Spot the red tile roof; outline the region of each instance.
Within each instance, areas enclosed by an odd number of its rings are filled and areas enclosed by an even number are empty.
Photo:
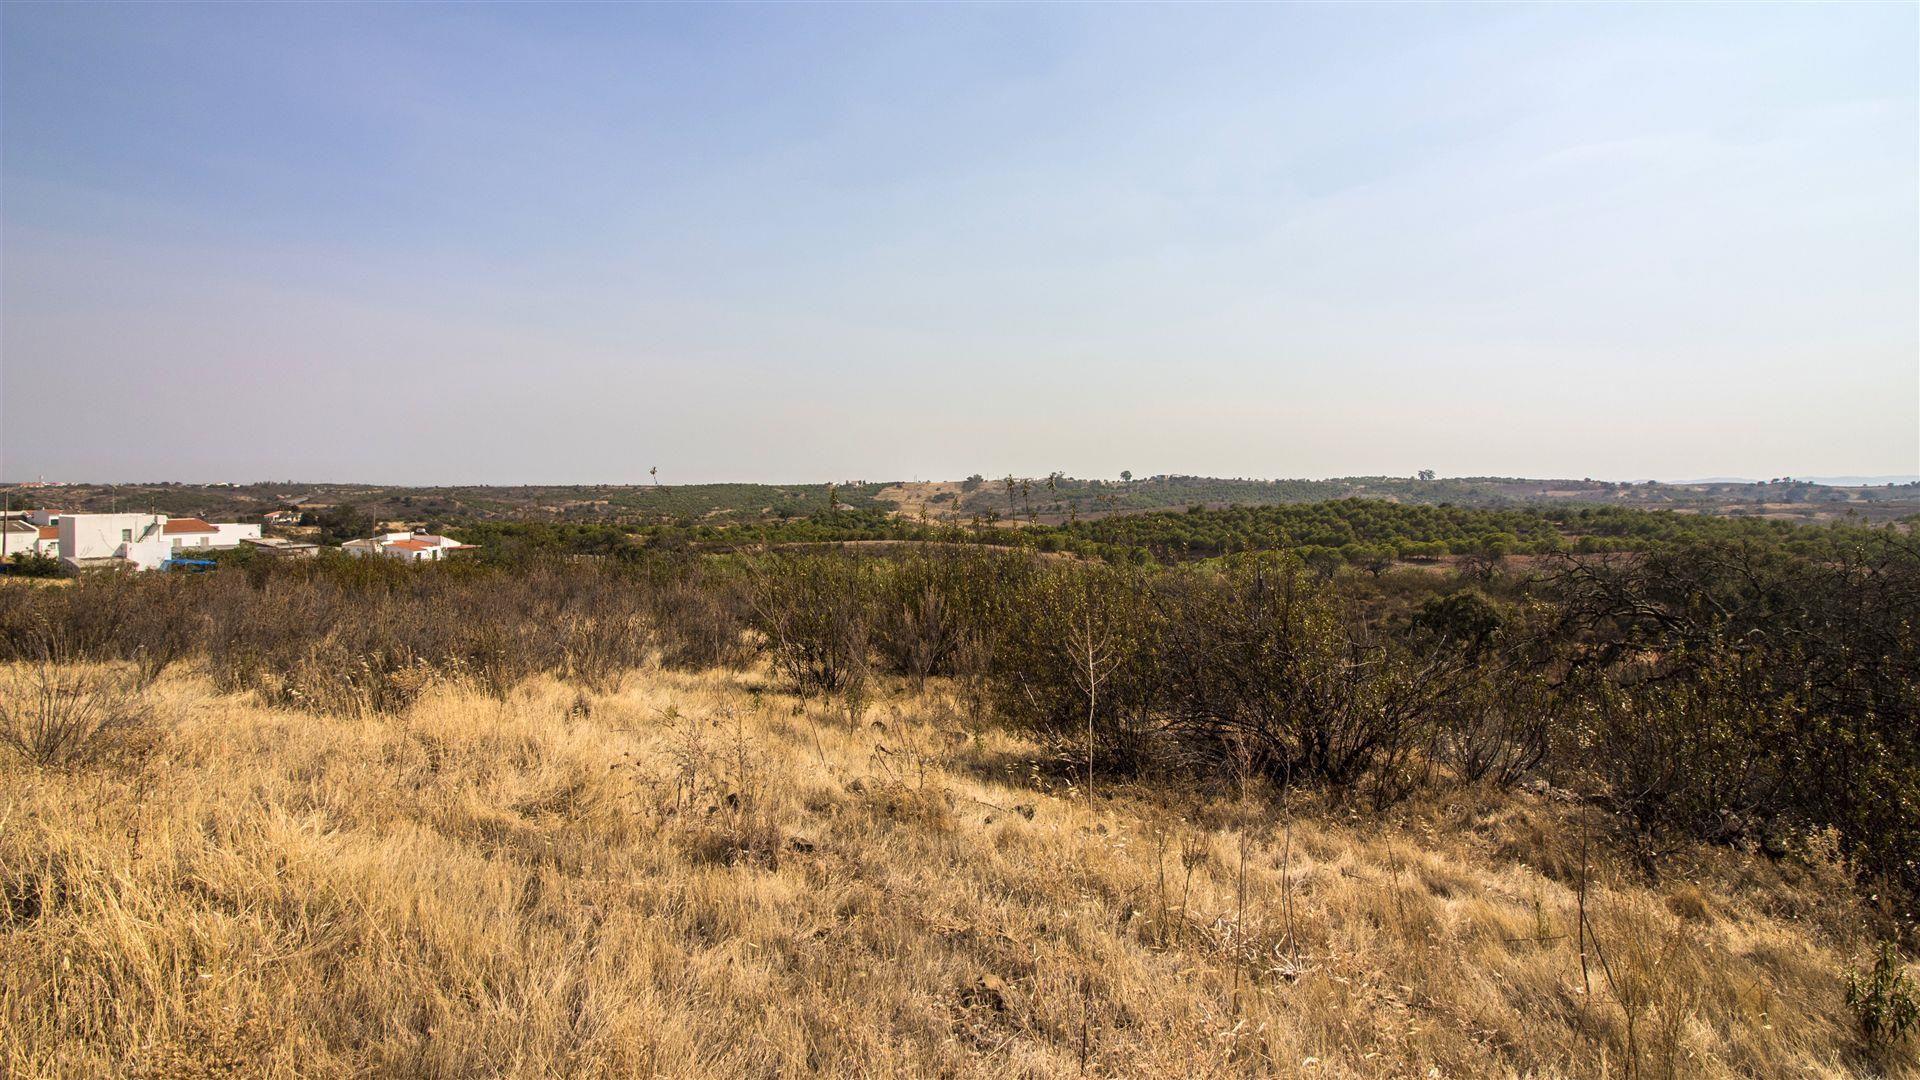
[[[43,540],[57,540],[59,534],[59,530],[57,526],[38,526],[38,539]]]
[[[401,540],[387,544],[386,547],[412,551],[421,551],[434,549],[437,545],[415,540]]]
[[[197,518],[178,518],[167,521],[162,528],[163,534],[195,533],[216,532],[216,528],[207,522]]]

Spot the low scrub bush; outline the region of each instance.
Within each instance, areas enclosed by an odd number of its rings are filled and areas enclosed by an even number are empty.
[[[1462,779],[1471,782],[1487,781],[1499,785],[1514,784],[1549,763],[1555,738],[1564,732],[1566,706],[1544,681],[1536,677],[1510,680],[1484,679],[1463,688],[1444,735],[1449,753],[1447,759]]]
[[[429,566],[329,557],[295,563],[263,561],[206,575],[84,574],[68,587],[0,587],[0,660],[118,665],[138,685],[191,658],[223,689],[323,714],[402,710],[437,680],[463,681],[499,698],[542,672],[604,694],[651,657],[674,668],[743,667],[764,653],[781,679],[802,693],[841,696],[858,717],[877,671],[915,683],[948,678],[974,723],[994,717],[1050,739],[1078,776],[1252,772],[1382,804],[1430,780],[1506,783],[1542,776],[1618,808],[1654,852],[1674,838],[1758,843],[1830,828],[1861,876],[1920,890],[1920,545],[1902,533],[1849,530],[1804,551],[1782,543],[1677,543],[1637,555],[1552,553],[1474,581],[1416,571],[1359,572],[1282,553],[1252,553],[1167,568],[1111,564],[1005,546],[947,543],[909,555],[840,551],[706,555],[647,547]],[[1302,547],[1347,544],[1335,521],[1313,518]],[[15,723],[65,730],[68,720]]]
[[[1542,632],[1561,670],[1560,693],[1582,714],[1575,762],[1648,833],[1668,831],[1701,838],[1765,837],[1819,826],[1837,829],[1848,851],[1872,877],[1920,889],[1920,628],[1920,546],[1912,537],[1890,532],[1835,546],[1816,560],[1775,547],[1710,543],[1641,557],[1563,558],[1544,584],[1553,624]]]
[[[15,577],[30,578],[55,578],[64,576],[66,572],[61,562],[56,558],[34,551],[20,551],[12,554],[7,563],[1,570]]]
[[[662,665],[679,670],[741,669],[751,662],[755,650],[747,638],[747,625],[741,614],[746,605],[732,581],[691,579],[671,581],[646,591],[647,616]]]
[[[1159,703],[1155,664],[1157,639],[1164,619],[1149,590],[1149,579],[1139,570],[1077,565],[1049,568],[1020,582],[992,659],[992,684],[999,715],[1056,740],[1071,758],[1083,764],[1100,759],[1109,767],[1134,773],[1149,765],[1168,765],[1159,738],[1166,720]]]
[[[1081,738],[1086,749],[1120,769],[1156,766],[1223,771],[1247,766],[1277,781],[1325,784],[1337,789],[1364,789],[1380,801],[1405,791],[1423,752],[1436,741],[1467,667],[1459,657],[1431,655],[1346,620],[1330,587],[1300,560],[1257,555],[1217,570],[1152,573],[1106,567],[1066,567],[1037,574],[995,660],[996,699],[1004,716],[1066,741]],[[1504,762],[1509,772],[1523,767],[1519,760]]]
[[[749,594],[754,627],[764,635],[776,667],[801,694],[833,694],[858,689],[868,677],[874,620],[873,609],[879,586],[876,568],[865,560],[826,556],[779,556],[754,566]]]
[[[0,674],[0,743],[33,765],[47,767],[84,765],[107,759],[135,748],[148,732],[152,713],[141,691],[138,673],[124,669],[69,665],[46,660],[37,663],[13,665]]]
[[[1455,658],[1418,653],[1386,635],[1345,622],[1331,592],[1292,560],[1255,558],[1215,577],[1190,580],[1172,599],[1176,607],[1162,661],[1170,720],[1175,729],[1219,760],[1232,745],[1250,748],[1255,766],[1278,780],[1325,783],[1336,788],[1365,787],[1378,801],[1392,799],[1407,790],[1419,752],[1435,740],[1450,699],[1462,683],[1463,665]]]

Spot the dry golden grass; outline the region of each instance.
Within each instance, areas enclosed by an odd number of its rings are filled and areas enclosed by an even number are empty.
[[[892,504],[894,516],[914,520],[923,519],[941,521],[957,519],[962,516],[956,510],[957,501],[965,489],[960,482],[926,482],[917,481],[897,483],[881,489],[875,496],[879,502]],[[944,500],[935,502],[935,496],[946,495]]]
[[[1576,949],[1581,830],[1575,809],[1527,796],[1459,793],[1380,820],[1322,808],[1286,813],[1226,796],[1179,805],[1125,788],[1090,804],[1028,765],[1039,749],[996,731],[970,732],[941,694],[883,696],[861,721],[763,688],[763,676],[644,671],[597,697],[548,680],[523,686],[504,701],[443,687],[397,718],[331,719],[267,709],[176,673],[152,689],[164,735],[144,758],[74,770],[30,770],[10,760],[0,774],[0,1058],[7,1076],[1266,1076],[1807,1076],[1907,1067],[1861,1060],[1838,976],[1853,942],[1834,882],[1727,853],[1702,852],[1656,887],[1595,854],[1586,904],[1600,947],[1585,979]]]

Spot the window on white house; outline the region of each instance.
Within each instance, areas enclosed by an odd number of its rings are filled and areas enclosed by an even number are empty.
[[[198,546],[207,546],[210,538],[203,536],[198,539]]]
[[[182,542],[180,538],[177,537],[172,540],[171,546],[176,549],[180,547]]]
[[[122,542],[131,542],[133,538],[132,530],[130,528],[121,530]]]

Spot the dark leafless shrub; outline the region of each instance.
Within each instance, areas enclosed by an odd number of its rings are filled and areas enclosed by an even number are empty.
[[[874,567],[862,560],[839,557],[806,556],[774,558],[756,569],[750,594],[756,626],[766,637],[777,668],[802,693],[839,693],[858,688],[868,676],[871,643],[873,594],[877,584]]]
[[[911,593],[890,597],[880,616],[875,646],[890,670],[907,678],[918,688],[929,676],[952,669],[954,655],[960,644],[961,632],[953,609],[937,585],[916,583],[919,587]]]
[[[564,677],[596,693],[611,693],[617,691],[627,672],[644,662],[648,636],[637,612],[617,603],[603,614],[595,616],[576,614],[566,617],[560,625],[559,636],[563,643]]]
[[[676,581],[656,587],[648,593],[649,620],[662,666],[678,670],[740,669],[750,663],[755,651],[747,636],[735,590],[727,583]]]
[[[454,639],[442,653],[442,665],[460,673],[472,684],[494,698],[504,700],[515,686],[529,673],[534,658],[520,648],[521,643],[515,627],[502,621],[482,617],[462,620]],[[550,633],[558,628],[549,626],[542,629]]]
[[[1226,761],[1231,747],[1245,747],[1257,769],[1278,780],[1325,783],[1338,788],[1364,787],[1377,801],[1404,795],[1459,683],[1459,664],[1408,650],[1387,638],[1347,624],[1328,589],[1289,559],[1251,559],[1217,576],[1184,578],[1167,598],[1166,639],[1159,655],[1169,724],[1187,743],[1216,761]]]
[[[121,605],[119,613],[121,620],[113,653],[133,664],[142,685],[152,684],[169,666],[188,658],[198,647],[207,627],[206,614],[196,606],[191,583],[173,575],[163,575],[161,580],[130,602]]]
[[[14,667],[0,678],[0,742],[33,764],[41,766],[76,766],[103,760],[138,746],[148,731],[152,713],[139,688],[138,674],[125,669],[87,668],[46,660]]]
[[[20,660],[43,653],[51,622],[49,606],[42,594],[60,590],[48,587],[0,587],[0,661]]]
[[[1776,748],[1791,744],[1799,710],[1791,697],[1779,697],[1756,685],[1740,685],[1755,674],[1734,663],[1687,680],[1581,679],[1579,729],[1586,785],[1636,824],[1646,839],[1674,831],[1701,838],[1730,839],[1745,833],[1762,833],[1786,809],[1780,798],[1793,780]]]
[[[1444,709],[1446,717],[1438,737],[1437,754],[1467,783],[1514,784],[1546,760],[1552,734],[1560,725],[1563,704],[1542,679],[1516,672],[1494,671],[1461,680]]]

